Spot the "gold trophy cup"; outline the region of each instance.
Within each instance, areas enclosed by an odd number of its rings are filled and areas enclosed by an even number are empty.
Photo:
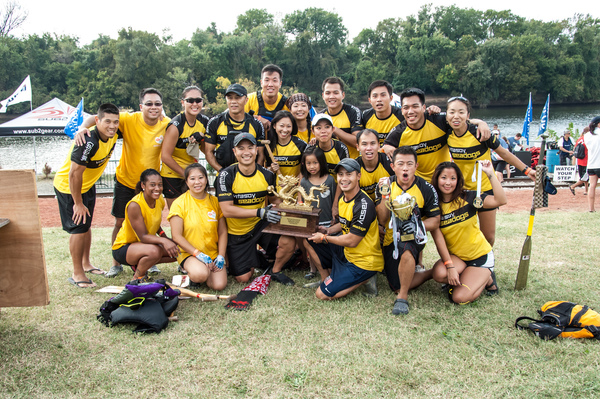
[[[407,193],[403,193],[403,194],[399,196],[392,200],[389,200],[385,203],[387,208],[401,221],[405,221],[409,220],[412,216],[414,208],[416,204],[416,198]],[[402,234],[401,237],[401,241],[410,241],[415,239],[413,234]]]

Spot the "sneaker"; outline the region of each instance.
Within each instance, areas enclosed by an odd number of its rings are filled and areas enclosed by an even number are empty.
[[[421,272],[426,270],[424,266],[419,264],[416,264],[415,267],[415,272]]]
[[[278,273],[272,273],[271,276],[272,280],[276,281],[282,284],[287,286],[291,286],[295,285],[295,282],[290,278],[281,272],[276,272]]]
[[[403,299],[396,299],[393,307],[392,314],[397,315],[403,314],[405,315],[409,313],[409,305],[407,300]]]
[[[120,274],[123,270],[123,266],[121,265],[114,265],[116,266],[112,266],[108,272],[105,275],[106,278],[113,278]]]
[[[161,271],[156,267],[158,266],[154,265],[148,270],[148,274],[155,275],[161,273]]]
[[[364,283],[364,290],[363,294],[366,296],[370,297],[374,297],[378,295],[377,282],[377,274],[375,274],[375,275],[368,279],[366,283],[365,285]]]

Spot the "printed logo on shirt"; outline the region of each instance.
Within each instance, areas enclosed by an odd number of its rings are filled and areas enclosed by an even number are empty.
[[[214,221],[216,220],[216,216],[217,216],[215,211],[213,210],[212,210],[207,213],[207,214],[209,218],[210,219]]]
[[[155,140],[158,145],[161,145],[163,141],[164,137],[165,136],[161,135],[157,137],[156,136]]]

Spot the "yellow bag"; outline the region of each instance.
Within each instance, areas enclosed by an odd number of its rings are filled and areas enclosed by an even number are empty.
[[[544,304],[538,312],[541,316],[541,320],[537,320],[526,317],[518,317],[514,325],[519,329],[523,329],[528,328],[540,338],[550,340],[559,336],[565,338],[595,338],[600,340],[600,314],[586,306],[578,305],[574,303],[565,301],[549,301]],[[525,327],[517,324],[522,320],[530,320],[534,322]]]

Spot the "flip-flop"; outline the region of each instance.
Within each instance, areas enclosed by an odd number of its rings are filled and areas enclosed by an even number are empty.
[[[85,273],[87,273],[95,275],[105,275],[106,273],[104,270],[94,267],[93,268],[88,270],[84,270]]]
[[[570,190],[573,195],[576,195],[575,190],[571,187],[569,187]]]
[[[80,288],[94,288],[97,286],[90,280],[89,279],[86,281],[76,281],[71,277],[70,276],[67,280],[69,283]],[[80,284],[93,284],[95,285],[89,286],[83,286]]]

